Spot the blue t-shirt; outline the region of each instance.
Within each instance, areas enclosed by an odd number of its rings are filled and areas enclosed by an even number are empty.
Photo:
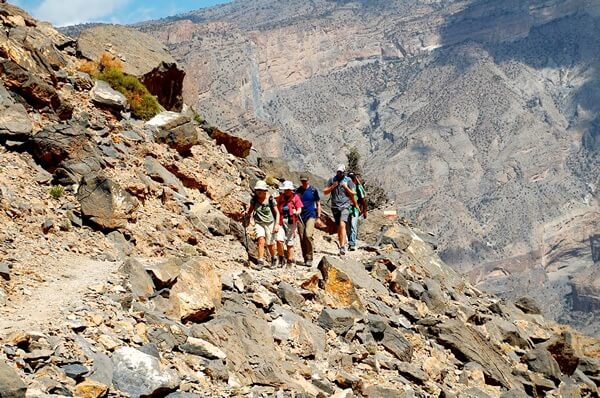
[[[298,187],[296,191],[302,202],[303,206],[301,216],[302,220],[307,220],[311,218],[317,218],[317,213],[316,202],[320,200],[320,196],[318,190],[311,186],[309,186],[306,190],[302,187]]]

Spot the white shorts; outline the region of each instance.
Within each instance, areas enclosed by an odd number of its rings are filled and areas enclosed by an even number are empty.
[[[279,242],[284,242],[288,246],[292,246],[294,245],[294,241],[296,234],[296,226],[295,224],[291,225],[287,224],[289,225],[285,225],[285,229],[281,224],[277,234],[276,239]]]
[[[273,223],[266,225],[265,225],[257,223],[255,225],[256,238],[265,238],[266,245],[270,245],[274,244],[274,237],[272,231],[273,231],[274,223]]]

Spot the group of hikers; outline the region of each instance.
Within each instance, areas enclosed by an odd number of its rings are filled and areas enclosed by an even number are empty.
[[[314,230],[320,225],[322,212],[321,197],[318,189],[310,185],[309,174],[301,174],[300,179],[301,185],[296,188],[292,181],[284,181],[279,188],[279,195],[275,197],[270,193],[268,184],[262,180],[258,181],[254,187],[254,194],[247,210],[246,220],[253,227],[257,242],[258,268],[265,267],[265,248],[270,256],[270,265],[274,267],[294,264],[294,242],[298,234],[305,267],[312,267],[314,255]],[[337,167],[336,174],[327,181],[323,194],[331,196],[331,207],[339,241],[339,255],[345,255],[347,250],[356,250],[358,235],[358,221],[360,217],[367,218],[367,211],[365,189],[358,176],[353,172],[346,173],[345,166],[341,164]]]

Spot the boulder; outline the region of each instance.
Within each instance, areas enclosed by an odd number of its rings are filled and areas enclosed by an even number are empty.
[[[278,340],[291,342],[297,350],[298,355],[304,358],[313,358],[324,353],[327,349],[325,332],[322,328],[306,319],[280,306],[275,306],[273,311],[278,317],[271,322],[271,328],[274,338]]]
[[[502,353],[477,330],[469,325],[457,320],[448,320],[431,328],[433,334],[441,345],[451,350],[458,359],[467,362],[471,361],[477,363],[482,366],[486,377],[507,388],[521,390],[522,386],[512,375],[512,370],[510,364]]]
[[[558,336],[554,336],[546,342],[537,346],[540,348],[544,348],[550,352],[558,364],[561,370],[564,374],[569,376],[573,375],[579,364],[580,359],[573,345],[573,336],[568,332],[563,332]]]
[[[238,137],[228,133],[224,132],[217,128],[210,128],[208,131],[209,136],[216,141],[216,145],[224,145],[228,152],[229,153],[241,158],[245,158],[249,156],[252,146],[252,142],[248,140]]]
[[[87,174],[100,172],[104,164],[97,146],[85,128],[77,124],[59,124],[61,125],[49,126],[39,132],[29,141],[29,148],[35,160],[44,168],[56,176],[69,179],[68,183],[78,183],[81,178]]]
[[[183,185],[181,181],[164,167],[160,163],[157,159],[147,156],[144,160],[144,165],[146,172],[150,178],[169,187],[170,188],[183,195],[186,195],[185,187]]]
[[[73,111],[73,105],[63,99],[52,85],[44,81],[37,75],[29,71],[11,60],[4,60],[0,62],[0,75],[6,87],[22,96],[32,106],[39,109],[47,107],[53,110],[61,120],[66,120],[72,117]]]
[[[341,261],[332,257],[324,256],[318,266],[323,278],[322,283],[322,287],[329,298],[330,305],[336,308],[343,308],[352,307],[358,309],[362,309],[363,305],[356,291],[353,281],[340,267]]]
[[[123,347],[116,351],[112,358],[114,368],[113,381],[114,387],[118,390],[134,398],[143,397],[154,397],[163,396],[176,390],[179,386],[181,382],[176,371],[164,368],[158,359],[131,347]]]
[[[360,315],[356,311],[349,309],[344,309],[324,308],[318,318],[319,325],[326,330],[333,330],[336,334],[341,335],[349,331],[356,321],[356,320],[360,319]]]
[[[77,385],[75,389],[74,395],[79,398],[97,398],[105,396],[109,389],[109,386],[95,380],[87,379]]]
[[[183,154],[189,153],[190,149],[200,142],[198,128],[191,122],[191,118],[187,115],[174,112],[161,112],[146,123],[145,127],[153,131],[154,138],[157,142],[166,144]]]
[[[82,181],[77,193],[77,198],[81,206],[81,211],[83,216],[102,229],[117,229],[125,226],[128,220],[132,218],[135,211],[139,205],[137,199],[133,197],[119,186],[117,183],[102,175],[87,175]]]
[[[182,264],[180,274],[177,278],[177,282],[172,286],[169,298],[169,302],[170,308],[167,315],[183,322],[201,322],[207,319],[220,306],[221,296],[221,283],[220,278],[209,261],[205,258],[192,258]]]
[[[145,269],[150,275],[157,289],[170,288],[175,283],[181,272],[181,267],[184,262],[180,259],[173,258],[156,264],[145,265]]]
[[[124,263],[120,270],[120,271],[126,275],[132,292],[137,298],[145,300],[149,298],[154,293],[155,287],[152,280],[141,263],[135,259],[129,258]]]
[[[90,92],[90,97],[93,102],[98,105],[103,106],[109,107],[118,110],[123,110],[127,108],[128,104],[127,98],[122,94],[111,87],[108,83],[104,81],[98,80],[93,87]]]
[[[526,363],[530,370],[541,374],[552,380],[559,380],[561,376],[561,372],[560,367],[549,351],[538,347],[537,349],[530,351],[521,358],[521,362]]]
[[[304,297],[291,285],[285,282],[280,282],[277,289],[277,293],[280,299],[285,303],[295,308],[301,309],[305,302]]]
[[[166,110],[181,111],[183,104],[182,90],[185,72],[177,66],[175,60],[161,43],[153,37],[147,34],[131,28],[115,25],[103,25],[84,30],[80,35],[77,43],[78,49],[82,56],[97,62],[103,53],[108,52],[115,55],[123,61],[124,72],[138,77],[151,93],[156,96],[159,102]]]
[[[248,308],[232,303],[228,303],[215,318],[202,324],[194,325],[190,331],[193,336],[207,341],[220,348],[227,355],[226,366],[229,373],[228,385],[238,387],[257,384],[271,386],[279,386],[288,382],[289,378],[284,369],[289,363],[275,343],[269,324],[260,314]]]
[[[22,104],[12,104],[0,111],[0,137],[12,140],[27,140],[31,135],[33,127],[26,110]]]
[[[16,371],[10,366],[1,360],[0,361],[0,397],[5,398],[24,398],[26,395],[27,388],[21,378]]]
[[[208,359],[225,359],[227,356],[223,351],[214,345],[209,342],[205,340],[193,337],[188,337],[187,342],[179,347],[184,352],[189,353],[195,355],[201,356]]]

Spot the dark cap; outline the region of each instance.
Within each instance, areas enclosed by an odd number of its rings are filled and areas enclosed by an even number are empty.
[[[309,180],[309,178],[308,174],[304,173],[300,175],[300,181],[307,180]]]
[[[356,176],[355,172],[349,172],[348,175],[348,177],[352,178]]]

